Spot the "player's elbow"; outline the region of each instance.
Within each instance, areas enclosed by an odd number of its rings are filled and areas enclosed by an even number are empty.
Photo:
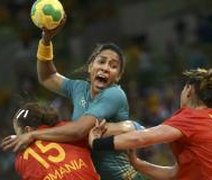
[[[88,132],[84,129],[80,128],[82,129],[76,129],[72,132],[72,136],[73,136],[75,140],[79,140],[82,139],[88,135]]]
[[[43,87],[45,83],[44,84],[45,81],[40,77],[38,77],[38,81]]]
[[[178,164],[176,161],[175,165],[170,168],[169,177],[171,179],[176,179],[179,168]]]
[[[127,120],[123,122],[122,125],[122,133],[126,133],[134,130],[134,127],[132,121],[128,120]]]
[[[78,122],[76,122],[71,128],[71,130],[69,128],[70,133],[71,132],[71,136],[74,137],[75,140],[83,139],[84,138],[88,135],[90,128],[86,127],[87,126],[83,126]]]
[[[38,75],[38,82],[45,87],[48,85],[48,81],[49,77],[45,77]]]
[[[63,132],[62,134],[61,132],[61,139],[66,142],[76,141],[82,139],[83,135],[81,134],[82,133],[76,130],[75,130],[71,129],[73,130],[68,129],[64,131]]]
[[[52,91],[57,93],[58,91],[59,93],[59,90],[62,84],[63,80],[64,79],[59,76],[55,74],[52,74],[52,75],[45,79],[40,79],[39,82],[46,88]]]
[[[177,172],[173,171],[169,171],[169,172],[160,178],[157,179],[159,180],[175,180],[177,177]]]

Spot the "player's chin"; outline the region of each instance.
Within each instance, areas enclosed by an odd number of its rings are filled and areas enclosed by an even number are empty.
[[[95,88],[96,89],[101,90],[107,88],[108,87],[107,83],[98,82],[98,81],[94,84]]]
[[[112,84],[105,83],[104,85],[98,86],[98,88],[99,90],[103,90],[111,86]]]

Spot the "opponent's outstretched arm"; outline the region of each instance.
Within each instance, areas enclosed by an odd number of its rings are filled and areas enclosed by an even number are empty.
[[[94,126],[96,121],[95,117],[91,116],[83,116],[77,121],[71,122],[67,122],[66,124],[59,126],[46,129],[36,130],[25,133],[18,136],[14,138],[11,138],[11,136],[9,136],[3,139],[1,143],[1,146],[3,150],[13,149],[13,151],[18,151],[21,147],[26,146],[32,142],[36,139],[49,141],[60,142],[70,142],[79,140],[86,137],[88,134],[90,129]]]
[[[136,170],[152,178],[152,179],[159,180],[166,180],[173,179],[176,177],[178,169],[178,164],[176,163],[172,166],[162,166],[154,164],[148,162],[138,158],[136,155],[135,150],[129,152],[129,158],[131,163]]]
[[[48,128],[49,129],[36,130],[26,133],[23,134],[14,138],[11,138],[11,136],[6,136],[1,143],[1,146],[3,150],[13,149],[13,151],[18,151],[21,147],[26,146],[32,142],[36,139],[49,141],[60,142],[70,142],[79,140],[86,137],[89,133],[90,129],[94,127],[95,123],[97,124],[98,120],[97,121],[95,116],[86,115],[81,117],[78,121],[68,122],[64,125],[56,127]],[[105,136],[114,135],[130,131],[136,129],[134,123],[131,121],[125,121],[117,123],[108,123],[106,129],[105,129],[105,125],[106,121],[102,121],[98,124],[106,131]],[[135,125],[139,126],[138,124]]]
[[[183,136],[182,132],[179,130],[175,128],[168,125],[159,125],[154,127],[143,130],[132,131],[128,133],[121,134],[116,136],[112,136],[105,138],[100,138],[99,134],[101,134],[101,132],[96,132],[97,129],[98,131],[98,127],[94,127],[90,132],[89,137],[89,143],[91,147],[97,150],[120,150],[137,148],[141,148],[149,146],[155,144],[164,143],[168,143],[173,141]],[[109,142],[110,146],[107,146]]]
[[[173,141],[182,137],[183,135],[181,131],[175,128],[168,125],[159,125],[154,127],[142,130],[133,131],[126,133],[114,136],[104,137],[106,138],[101,138],[101,130],[97,125],[92,129],[89,134],[89,143],[91,147],[95,150],[119,150],[130,149],[141,148],[149,146],[155,144],[164,143],[168,143]],[[173,166],[161,166],[150,163],[137,158],[136,156],[130,155],[131,162],[136,169],[141,172],[155,179],[165,180],[166,179],[172,179],[176,176],[178,169],[177,163]]]

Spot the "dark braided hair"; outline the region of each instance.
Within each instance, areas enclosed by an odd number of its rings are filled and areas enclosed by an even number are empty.
[[[112,43],[100,43],[102,44],[97,44],[92,53],[88,59],[85,65],[75,70],[72,74],[72,75],[75,74],[81,73],[79,74],[86,77],[88,74],[87,70],[90,63],[93,62],[96,57],[104,50],[111,50],[117,53],[118,54],[121,65],[120,70],[120,74],[122,75],[124,71],[125,67],[125,59],[123,53],[123,52],[116,44]]]
[[[13,118],[14,121],[16,121],[18,126],[22,128],[29,126],[35,129],[42,125],[54,126],[54,125],[58,123],[59,117],[59,115],[56,109],[51,107],[46,107],[39,104],[30,102],[30,103],[23,104],[20,108],[15,114]]]
[[[89,64],[104,50],[111,50],[117,53],[119,57],[119,59],[121,63],[120,73],[123,74],[125,66],[125,59],[123,53],[123,52],[116,44],[112,43],[103,43],[101,44],[97,44],[95,49],[93,51],[87,62],[87,64]]]
[[[212,69],[207,69],[209,70],[199,68],[195,70],[192,70],[186,71],[182,74],[184,75],[186,79],[186,83],[189,84],[194,85],[195,91],[198,97],[207,107],[211,108],[212,106]]]

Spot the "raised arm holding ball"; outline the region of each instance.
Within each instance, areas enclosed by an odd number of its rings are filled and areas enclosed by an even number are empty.
[[[65,15],[60,24],[56,29],[50,30],[43,28],[42,37],[39,42],[37,54],[37,71],[39,80],[42,85],[52,91],[67,97],[73,104],[73,113],[71,116],[72,122],[68,122],[65,126],[55,127],[43,130],[38,130],[28,133],[22,135],[12,142],[3,142],[4,149],[12,148],[16,151],[22,144],[27,144],[35,139],[45,140],[59,142],[69,142],[79,140],[83,138],[87,138],[89,131],[95,124],[97,120],[107,119],[107,131],[104,135],[106,136],[114,134],[118,134],[141,128],[138,124],[132,121],[125,121],[129,119],[129,110],[127,98],[123,90],[118,84],[124,70],[125,61],[122,51],[119,47],[112,43],[98,44],[88,59],[86,66],[89,80],[75,80],[67,78],[58,73],[53,61],[53,48],[52,39],[62,28],[66,20],[66,16]],[[139,179],[140,180],[145,178],[142,174],[138,173],[130,164],[128,157],[124,151],[117,152],[93,152],[93,158],[95,166],[102,180],[132,179],[133,180]]]

